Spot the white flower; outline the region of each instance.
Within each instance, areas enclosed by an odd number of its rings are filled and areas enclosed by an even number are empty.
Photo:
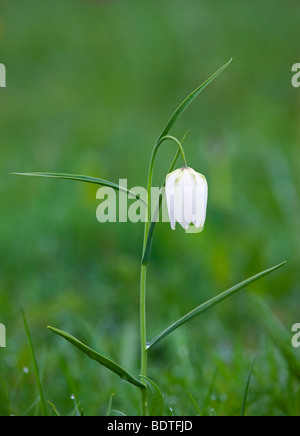
[[[208,188],[206,179],[202,174],[198,173],[191,168],[184,167],[174,171],[167,175],[165,187],[168,212],[171,226],[172,229],[175,230],[175,223],[178,222],[186,231],[191,223],[193,225],[202,232],[206,217],[207,198],[208,194]]]

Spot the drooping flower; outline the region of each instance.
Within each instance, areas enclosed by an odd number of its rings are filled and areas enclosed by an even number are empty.
[[[206,178],[201,174],[188,167],[182,167],[172,172],[167,175],[165,187],[168,212],[171,226],[174,231],[176,222],[178,222],[186,231],[192,223],[200,232],[203,229],[206,217],[206,213],[208,192],[208,188]]]

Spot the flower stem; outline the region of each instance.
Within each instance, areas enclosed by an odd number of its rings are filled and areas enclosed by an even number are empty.
[[[185,167],[187,167],[187,163],[183,147],[181,142],[177,138],[167,135],[160,138],[156,143],[153,149],[150,161],[149,169],[148,174],[147,193],[148,207],[148,215],[147,220],[145,224],[144,241],[143,251],[145,250],[148,236],[151,219],[151,211],[150,207],[151,203],[151,191],[153,176],[155,157],[156,159],[157,152],[161,144],[168,140],[172,141],[177,145],[178,149],[181,154],[183,162]]]
[[[142,264],[141,267],[140,292],[140,325],[141,347],[141,375],[145,377],[147,376],[147,354],[146,331],[146,283],[147,265]],[[141,412],[142,416],[146,416],[147,404],[147,392],[146,388],[141,391]]]

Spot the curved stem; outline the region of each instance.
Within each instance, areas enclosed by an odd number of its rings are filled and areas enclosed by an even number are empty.
[[[146,223],[145,224],[144,241],[143,248],[143,252],[145,251],[148,233],[151,220],[151,207],[150,209],[151,201],[151,191],[153,176],[154,165],[157,152],[161,144],[166,141],[169,140],[173,141],[178,147],[178,149],[181,154],[183,162],[185,167],[187,167],[187,163],[185,155],[184,150],[180,141],[176,138],[170,135],[166,135],[159,139],[155,145],[151,156],[148,174],[147,191],[148,208],[147,209],[148,214]]]
[[[154,218],[153,222],[152,219],[148,230],[147,237],[142,259],[142,264],[146,265],[149,261],[150,254],[153,236],[156,224],[156,220],[158,216],[162,203],[162,196],[160,196],[154,214]],[[178,149],[173,160],[171,165],[168,171],[168,174],[172,172],[175,166],[178,157],[180,153],[180,148],[178,148]],[[183,138],[181,142],[181,146],[189,133],[189,131],[187,131]],[[165,180],[163,184],[161,187],[161,189],[165,187]]]

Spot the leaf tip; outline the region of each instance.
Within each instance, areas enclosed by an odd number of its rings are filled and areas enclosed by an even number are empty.
[[[275,268],[279,268],[279,267],[283,266],[289,262],[286,260],[282,262],[275,267]]]

